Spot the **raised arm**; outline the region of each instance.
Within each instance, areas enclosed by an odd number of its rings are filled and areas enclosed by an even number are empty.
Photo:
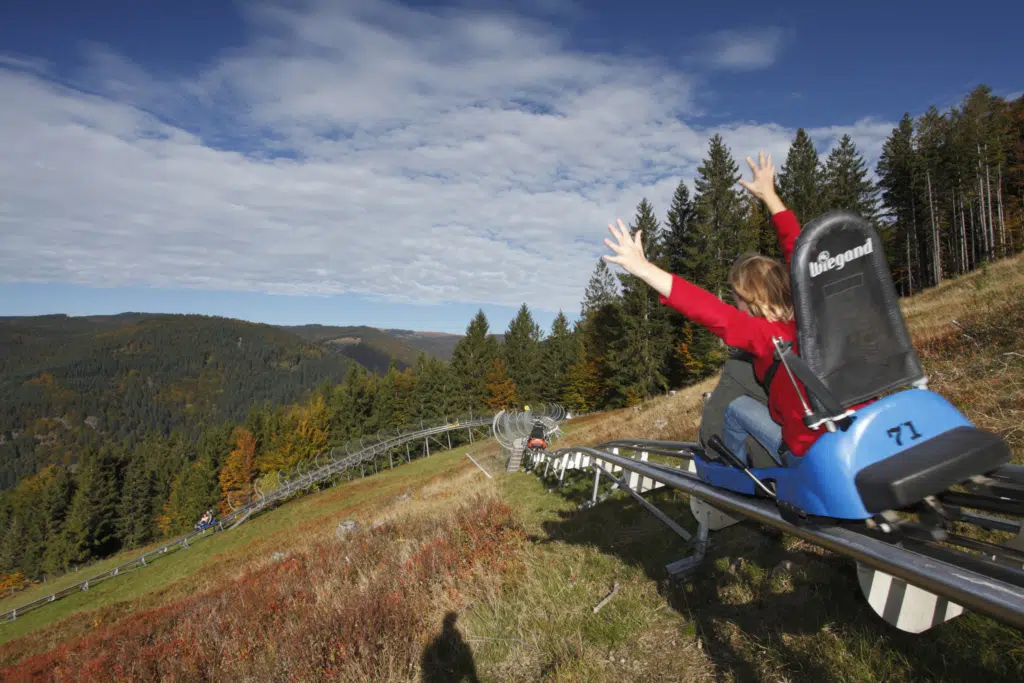
[[[753,317],[725,303],[709,292],[676,275],[670,274],[646,260],[643,254],[640,231],[632,238],[620,219],[617,227],[609,224],[609,230],[616,239],[615,244],[606,238],[605,244],[616,252],[616,256],[604,255],[605,260],[619,265],[648,284],[659,293],[660,302],[668,305],[721,338],[730,346],[743,349],[755,354],[765,354],[771,347],[771,333],[767,321]]]
[[[771,340],[774,324],[764,319],[749,315],[722,301],[711,293],[676,275],[671,275],[671,288],[669,296],[659,296],[660,302],[669,306],[691,320],[704,327],[720,338],[729,346],[742,349],[756,355],[769,355],[774,347]]]
[[[794,213],[786,208],[776,191],[774,183],[774,168],[769,154],[766,158],[762,150],[759,154],[758,166],[749,157],[745,158],[753,173],[753,179],[750,183],[740,179],[740,184],[765,204],[771,215],[771,220],[776,232],[785,263],[789,263],[796,238],[800,230],[800,226]]]

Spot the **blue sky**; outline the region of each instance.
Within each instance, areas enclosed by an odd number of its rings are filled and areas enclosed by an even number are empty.
[[[113,313],[127,310],[206,313],[274,323],[358,324],[462,332],[476,308],[484,308],[495,331],[502,331],[523,301],[545,327],[561,307],[573,318],[602,246],[605,225],[618,216],[628,219],[644,196],[662,217],[676,182],[691,179],[712,133],[721,133],[738,160],[763,146],[781,162],[796,127],[808,128],[822,154],[848,132],[873,166],[885,137],[902,114],[955,104],[973,86],[985,82],[1001,95],[1020,93],[1024,8],[1012,2],[920,7],[913,3],[691,3],[534,0],[524,3],[260,2],[40,2],[3,2],[0,13],[0,277],[0,315]]]

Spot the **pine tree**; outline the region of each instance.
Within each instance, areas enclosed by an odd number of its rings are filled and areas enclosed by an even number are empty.
[[[755,247],[745,234],[746,204],[736,187],[741,176],[737,165],[721,137],[717,134],[710,139],[708,156],[698,168],[698,176],[695,181],[694,218],[695,237],[693,250],[689,256],[690,269],[696,276],[693,282],[721,297],[727,289],[727,276],[729,267],[736,256]]]
[[[373,411],[373,420],[365,426],[366,433],[372,433],[381,429],[387,429],[393,426],[396,407],[396,393],[398,372],[396,362],[392,359],[387,373],[378,384],[378,389],[374,398]]]
[[[505,333],[502,353],[509,375],[516,387],[519,398],[527,403],[536,402],[539,398],[542,368],[541,337],[541,328],[533,319],[528,307],[523,303]]]
[[[1021,96],[1010,104],[1007,110],[1005,123],[1008,143],[1006,183],[1007,193],[1006,203],[1008,210],[1007,224],[1009,232],[1013,237],[1012,243],[1014,251],[1024,250],[1024,96]]]
[[[692,282],[721,298],[727,289],[727,275],[732,263],[739,254],[756,249],[758,245],[758,237],[753,227],[757,221],[749,215],[749,202],[736,188],[741,177],[738,166],[719,134],[710,139],[708,155],[699,167],[695,185],[693,228],[694,237],[688,259]],[[690,383],[703,377],[686,371],[684,359],[696,358],[700,363],[690,363],[691,368],[717,368],[725,357],[725,348],[721,341],[705,328],[687,320],[673,340],[672,361],[682,375],[682,383]],[[681,345],[685,346],[685,353],[681,353]]]
[[[125,480],[118,508],[117,531],[118,536],[125,547],[134,548],[144,545],[153,538],[155,531],[153,502],[154,498],[153,475],[146,466],[145,462],[135,457],[128,465],[125,472]]]
[[[432,423],[439,418],[458,413],[457,404],[457,393],[460,389],[448,364],[436,358],[420,353],[414,366],[416,381],[415,391],[410,399],[410,417],[414,423]]]
[[[877,189],[868,177],[868,169],[850,136],[846,134],[840,140],[839,145],[830,152],[825,164],[823,193],[825,197],[827,210],[848,210],[857,213],[869,221],[874,222],[877,217]]]
[[[519,403],[516,385],[509,375],[504,361],[500,357],[494,359],[490,370],[486,378],[488,391],[487,405],[494,412],[512,408]]]
[[[933,105],[919,118],[915,137],[916,183],[918,191],[918,202],[922,209],[921,222],[922,226],[919,245],[923,281],[929,285],[941,283],[945,271],[943,264],[948,252],[943,247],[943,236],[947,229],[941,198],[948,193],[949,180],[944,172],[950,163],[951,150],[948,145],[950,138],[950,123]]]
[[[64,537],[67,518],[75,492],[75,481],[70,469],[66,467],[59,467],[42,491],[42,510],[45,521],[46,535],[46,545],[42,560],[42,570],[50,575],[67,568],[66,560],[67,550]]]
[[[485,409],[487,395],[486,376],[491,367],[491,363],[498,355],[497,343],[489,333],[489,324],[483,311],[479,310],[467,328],[466,334],[456,345],[453,351],[451,369],[456,390],[453,394],[455,412],[460,413],[468,410],[481,411]]]
[[[220,494],[216,472],[208,458],[203,458],[194,462],[185,464],[176,478],[169,498],[157,520],[161,531],[166,534],[178,533],[190,529],[206,510],[216,508]]]
[[[597,363],[587,355],[584,345],[579,343],[576,348],[576,358],[573,364],[568,367],[560,394],[560,402],[562,406],[574,412],[586,412],[594,409],[598,406],[602,396],[602,390]]]
[[[416,390],[417,379],[411,367],[406,369],[394,376],[394,389],[392,405],[392,418],[391,427],[401,429],[406,428],[411,424],[413,414],[412,403]]]
[[[337,424],[328,423],[328,429],[336,432],[341,442],[351,438],[356,438],[364,433],[367,425],[372,421],[377,382],[375,377],[361,366],[356,366],[348,373],[336,398],[337,408],[327,412],[328,416],[340,413]]]
[[[667,263],[670,271],[691,282],[699,282],[703,277],[693,265],[703,242],[695,226],[695,210],[687,186],[681,181],[677,186],[667,215],[664,248]],[[673,309],[667,309],[668,322],[672,331],[672,348],[677,348],[693,331],[694,324]],[[688,383],[692,378],[682,364],[677,353],[669,353],[665,375],[670,386],[680,387]]]
[[[611,342],[612,382],[618,395],[618,402],[634,403],[651,397],[667,389],[668,383],[665,375],[666,363],[672,344],[672,337],[667,308],[659,302],[657,292],[637,277],[626,273],[619,276],[622,288],[621,305],[621,334]],[[641,231],[645,256],[653,263],[662,266],[666,260],[658,221],[649,202],[644,198],[638,206],[634,223],[630,227],[631,236]]]
[[[580,342],[570,329],[568,320],[561,310],[552,323],[551,334],[543,344],[543,355],[541,383],[539,397],[542,401],[550,403],[557,402],[565,378],[565,374],[569,366],[575,361],[578,354],[576,348]]]
[[[4,504],[0,509],[0,520],[3,524],[0,540],[0,570],[11,572],[21,567],[20,559],[25,546],[23,524],[18,513],[10,502],[4,500]]]
[[[780,197],[789,209],[793,210],[799,221],[804,225],[828,210],[823,202],[824,172],[812,140],[803,128],[799,128],[789,149],[785,163],[780,170],[778,177],[778,188]]]
[[[607,263],[604,259],[599,259],[594,273],[588,283],[582,308],[582,317],[585,318],[615,304],[619,294],[617,281],[609,269]]]
[[[915,182],[915,170],[917,163],[913,142],[914,129],[911,117],[906,113],[884,144],[877,168],[884,211],[883,218],[888,221],[887,255],[890,264],[902,264],[893,268],[894,278],[905,295],[913,293],[915,286],[920,287],[920,274],[915,275],[912,255],[917,249],[919,212]]]
[[[118,546],[117,530],[118,506],[120,501],[118,481],[118,465],[116,457],[107,447],[84,458],[85,462],[78,479],[77,486],[67,518],[65,530],[66,559],[69,563],[78,564],[95,557],[103,557],[117,550]]]
[[[684,182],[680,181],[675,190],[667,215],[664,239],[664,250],[668,271],[690,281],[696,280],[696,274],[692,267],[692,258],[699,246],[694,224],[695,214],[694,205],[688,188]]]
[[[604,406],[612,399],[613,391],[610,382],[611,372],[609,364],[610,345],[620,334],[621,327],[620,312],[621,295],[618,281],[609,269],[606,261],[600,259],[588,284],[582,306],[582,317],[577,329],[581,342],[585,346],[587,355],[597,367],[599,390],[597,405]]]

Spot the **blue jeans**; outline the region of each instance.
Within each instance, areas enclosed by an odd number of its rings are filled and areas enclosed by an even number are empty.
[[[782,444],[782,435],[781,426],[773,420],[766,405],[748,396],[740,396],[731,402],[724,413],[723,434],[723,442],[742,462],[751,465],[746,449],[746,437],[751,436],[762,445],[776,461],[780,462],[779,450]]]

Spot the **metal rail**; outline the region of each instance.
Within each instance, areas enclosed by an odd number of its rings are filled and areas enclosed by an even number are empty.
[[[295,465],[290,471],[278,474],[279,486],[271,492],[254,489],[253,498],[245,504],[235,507],[232,500],[228,502],[233,511],[219,520],[215,525],[202,530],[194,530],[119,565],[47,596],[19,606],[0,614],[0,623],[12,622],[19,616],[76,593],[87,590],[98,583],[144,567],[153,560],[174,551],[190,547],[189,542],[198,537],[236,527],[254,515],[276,503],[284,501],[338,475],[352,471],[384,454],[389,455],[389,466],[394,467],[392,456],[395,449],[423,439],[425,443],[424,450],[429,456],[429,439],[436,436],[466,429],[472,442],[473,430],[487,426],[489,433],[499,416],[470,416],[465,419],[461,418],[431,427],[420,426],[419,430],[404,432],[397,429],[383,435],[379,432],[364,445],[365,436],[316,455]],[[563,420],[566,412],[559,406],[548,406],[540,416],[547,420]],[[358,443],[361,449],[351,453],[350,448]],[[406,460],[411,461],[412,455],[405,449]]]
[[[678,490],[700,499],[729,515],[752,520],[778,529],[855,560],[866,566],[889,574],[1012,627],[1024,630],[1024,588],[998,580],[976,571],[912,551],[900,545],[880,540],[851,529],[838,526],[815,527],[794,525],[782,518],[775,504],[768,500],[745,496],[711,486],[703,482],[693,473],[610,453],[601,449],[612,447],[647,452],[659,452],[681,458],[692,458],[695,444],[636,440],[619,440],[600,444],[595,448],[577,447],[559,449],[549,456],[561,481],[571,458],[578,462],[581,455],[589,456],[589,466],[619,468]]]

